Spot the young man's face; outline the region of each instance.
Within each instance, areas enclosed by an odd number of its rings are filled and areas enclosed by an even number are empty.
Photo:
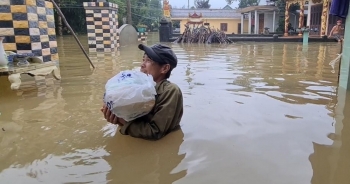
[[[337,21],[337,25],[341,25],[343,23],[341,21]]]
[[[167,72],[169,71],[170,67],[168,64],[162,66],[153,61],[145,54],[144,53],[143,60],[141,66],[141,67],[140,71],[144,73],[152,75],[155,82],[159,82],[160,80],[164,79]]]

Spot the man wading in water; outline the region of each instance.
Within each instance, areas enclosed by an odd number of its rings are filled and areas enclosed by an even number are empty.
[[[341,24],[343,23],[341,22],[343,21],[339,20],[337,21],[337,25],[334,26],[331,31],[328,37],[329,37],[329,38],[333,36],[338,42],[339,42],[343,41],[344,29]]]
[[[180,123],[183,113],[183,98],[181,90],[177,85],[172,83],[167,80],[170,76],[171,72],[177,65],[177,58],[173,51],[169,47],[159,44],[154,45],[150,47],[141,44],[137,47],[145,52],[143,58],[140,71],[152,75],[155,82],[157,83],[155,87],[157,92],[155,105],[150,113],[127,123],[124,119],[116,117],[104,104],[101,110],[103,113],[106,120],[113,124],[117,124],[121,126],[120,132],[124,135],[129,135],[136,138],[153,139],[157,140],[160,139],[169,133],[180,128],[179,122]]]

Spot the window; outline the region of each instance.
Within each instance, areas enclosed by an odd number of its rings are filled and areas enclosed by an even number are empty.
[[[220,28],[221,31],[227,32],[227,23],[221,23]]]

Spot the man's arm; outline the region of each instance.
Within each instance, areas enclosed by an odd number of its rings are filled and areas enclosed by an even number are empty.
[[[142,117],[135,120],[129,122],[125,122],[124,126],[122,126],[120,132],[125,135],[129,135],[133,137],[148,139],[156,139],[156,140],[161,138],[166,134],[179,122],[183,112],[183,105],[182,94],[179,88],[172,87],[161,94],[158,97],[156,105],[154,109],[154,115],[152,118]]]

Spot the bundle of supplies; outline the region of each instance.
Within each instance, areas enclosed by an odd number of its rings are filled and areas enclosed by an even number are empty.
[[[156,83],[154,81],[152,76],[139,71],[127,70],[119,73],[107,81],[105,87],[104,102],[111,112],[118,117],[123,119],[129,121],[136,119],[149,113],[152,109],[155,103],[155,95],[157,94],[155,88]]]

